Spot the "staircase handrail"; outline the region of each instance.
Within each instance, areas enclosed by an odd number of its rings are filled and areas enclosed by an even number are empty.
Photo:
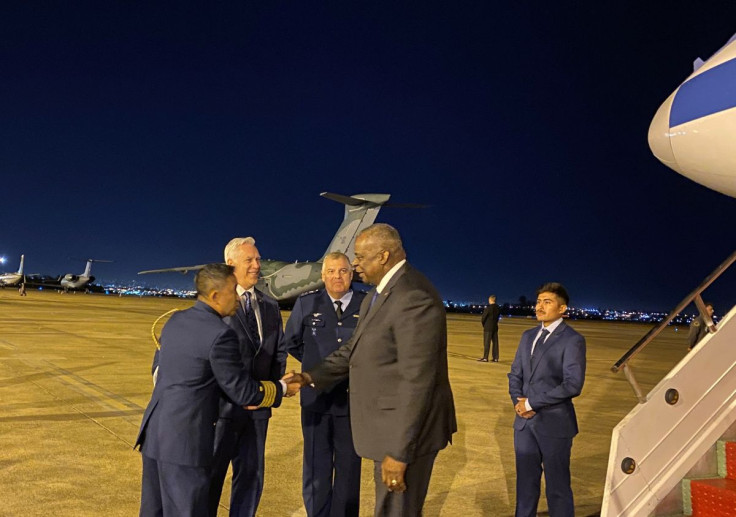
[[[646,398],[643,394],[634,377],[630,362],[635,356],[661,333],[677,315],[685,309],[690,303],[694,301],[706,325],[711,332],[715,332],[716,328],[706,310],[701,294],[709,286],[736,261],[736,251],[735,251],[709,275],[669,313],[667,317],[648,332],[611,367],[612,372],[616,373],[623,369],[625,374],[633,389],[640,403],[646,402]]]

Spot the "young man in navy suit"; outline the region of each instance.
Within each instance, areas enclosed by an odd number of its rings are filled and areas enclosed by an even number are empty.
[[[164,327],[161,338],[161,348],[154,360],[158,367],[158,375],[151,399],[145,411],[135,447],[140,446],[143,459],[143,472],[140,516],[201,517],[207,515],[216,421],[218,417],[218,402],[223,392],[239,406],[271,407],[280,405],[282,395],[294,394],[298,386],[288,393],[284,383],[252,380],[242,361],[237,335],[221,319],[235,312],[238,302],[233,268],[224,264],[209,264],[197,273],[195,283],[199,299],[192,308],[174,314]]]
[[[546,283],[537,290],[536,316],[542,325],[523,332],[509,375],[509,390],[516,414],[514,425],[514,441],[517,477],[516,490],[516,517],[533,517],[537,514],[542,472],[545,477],[547,503],[551,517],[575,517],[570,471],[570,456],[573,437],[579,432],[572,399],[580,394],[584,383],[586,364],[585,338],[563,321],[563,315],[567,309],[569,297],[564,287],[558,283]]]

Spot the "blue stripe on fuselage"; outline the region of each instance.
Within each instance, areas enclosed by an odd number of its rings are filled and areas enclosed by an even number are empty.
[[[669,123],[670,127],[674,127],[684,123],[722,111],[736,107],[736,59],[732,59],[713,68],[693,78],[682,84],[676,94],[671,107]]]

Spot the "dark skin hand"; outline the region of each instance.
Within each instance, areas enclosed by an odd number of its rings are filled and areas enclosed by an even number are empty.
[[[387,488],[389,492],[403,492],[407,489],[405,482],[405,472],[408,465],[387,455],[382,461],[381,466],[382,481]]]

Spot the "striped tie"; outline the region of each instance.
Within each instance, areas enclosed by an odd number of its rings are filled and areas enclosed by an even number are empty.
[[[251,337],[254,341],[256,347],[260,347],[260,336],[256,316],[251,301],[251,294],[248,290],[245,293],[245,308],[246,324]]]

